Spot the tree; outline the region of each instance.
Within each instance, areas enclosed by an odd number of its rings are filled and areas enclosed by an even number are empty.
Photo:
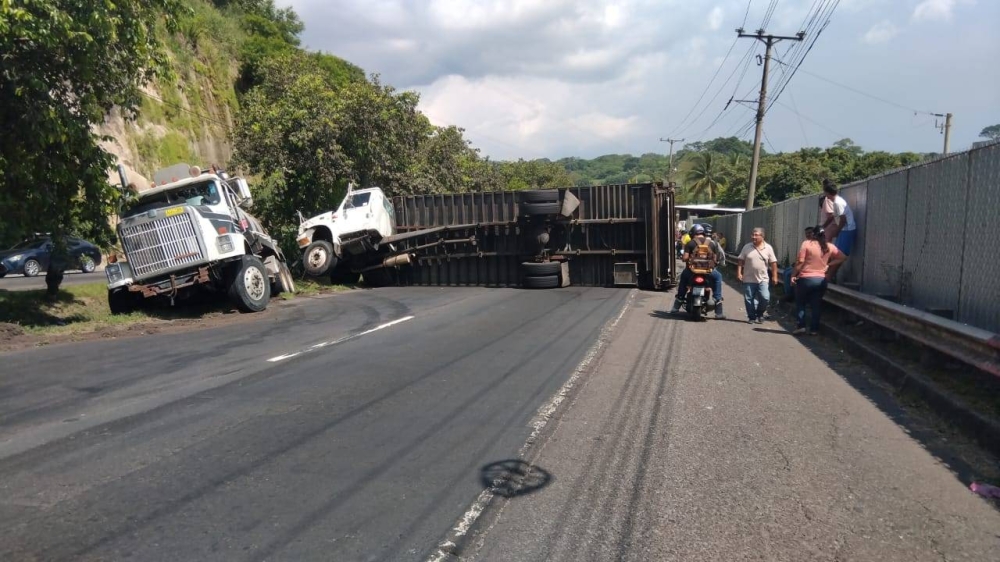
[[[996,124],[983,128],[979,135],[979,136],[988,139],[992,141],[1000,141],[1000,124]]]
[[[109,185],[107,177],[114,159],[100,147],[92,126],[102,122],[112,108],[118,107],[127,118],[132,118],[140,104],[141,89],[164,65],[166,59],[156,33],[157,22],[163,19],[171,30],[181,9],[177,0],[119,0],[115,2],[69,2],[54,0],[33,0],[29,2],[0,2],[0,57],[3,61],[0,76],[0,115],[5,133],[0,139],[0,236],[6,243],[39,231],[51,232],[56,243],[54,261],[47,278],[50,295],[57,293],[66,259],[62,235],[73,230],[107,247],[114,238],[107,220],[118,192]]]
[[[343,196],[352,173],[351,162],[340,143],[342,130],[338,108],[339,98],[324,74],[305,57],[286,55],[265,62],[261,70],[262,83],[247,93],[237,118],[234,134],[234,160],[246,167],[249,172],[263,177],[255,205],[266,227],[282,238],[294,237],[293,218],[298,210],[308,215],[336,208]]]
[[[726,184],[722,169],[722,159],[719,154],[711,152],[696,153],[693,159],[693,166],[685,173],[685,180],[688,184],[686,189],[694,196],[706,195],[708,200],[714,200],[720,191]]]

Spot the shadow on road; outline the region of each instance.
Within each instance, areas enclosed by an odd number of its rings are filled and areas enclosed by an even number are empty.
[[[542,468],[519,459],[510,459],[487,464],[480,470],[481,480],[484,487],[491,490],[495,494],[507,498],[522,496],[536,492],[551,483],[554,478],[549,472]]]

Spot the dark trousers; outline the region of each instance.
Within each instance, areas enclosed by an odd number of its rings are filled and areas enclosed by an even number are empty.
[[[809,329],[814,332],[819,330],[821,313],[822,301],[824,295],[827,288],[827,282],[825,278],[800,278],[796,280],[795,291],[797,314],[797,325],[800,329],[806,327],[806,307],[808,306],[811,310],[811,315]]]

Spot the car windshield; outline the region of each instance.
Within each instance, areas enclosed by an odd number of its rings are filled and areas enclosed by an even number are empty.
[[[132,202],[127,208],[127,213],[140,213],[148,210],[180,204],[185,204],[194,206],[215,205],[221,202],[221,194],[216,181],[208,180],[203,182],[187,185],[183,187],[162,192],[153,195],[142,197]]]
[[[347,209],[364,206],[369,204],[370,197],[371,193],[368,192],[364,193],[358,193],[354,194],[346,200],[344,207]]]
[[[35,239],[23,241],[10,249],[15,250],[36,249],[41,247],[48,242],[48,239]]]

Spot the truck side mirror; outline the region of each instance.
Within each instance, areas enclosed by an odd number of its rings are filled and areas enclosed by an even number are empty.
[[[244,208],[252,206],[253,202],[253,198],[247,181],[243,178],[233,178],[230,182],[235,182],[237,188],[237,192],[240,199],[239,206]]]

